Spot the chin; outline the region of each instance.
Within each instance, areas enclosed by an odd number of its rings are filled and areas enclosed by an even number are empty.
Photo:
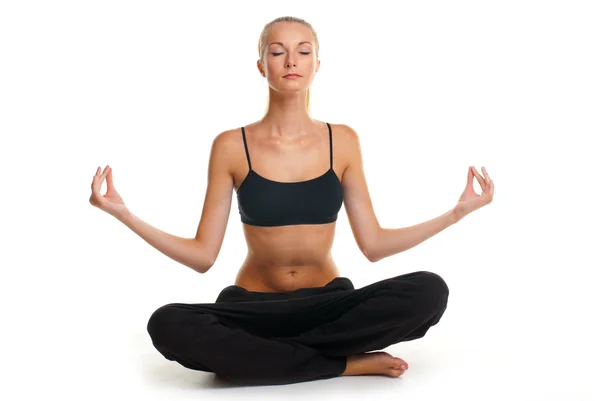
[[[280,86],[272,86],[273,89],[278,92],[282,93],[286,93],[293,94],[305,91],[310,88],[308,87],[302,86],[302,87],[295,85],[282,85]]]

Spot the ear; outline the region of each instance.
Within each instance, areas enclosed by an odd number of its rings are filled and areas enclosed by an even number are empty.
[[[260,59],[258,59],[257,62],[257,67],[259,71],[263,77],[266,77],[260,61]]]
[[[317,60],[317,65],[315,71],[315,75],[318,71],[320,66],[320,60]]]

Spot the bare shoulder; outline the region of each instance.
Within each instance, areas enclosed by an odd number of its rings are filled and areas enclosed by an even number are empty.
[[[358,138],[358,133],[350,126],[346,124],[340,124],[331,124],[334,135],[337,131],[338,136],[342,137],[343,139],[347,139],[352,140]]]
[[[360,159],[360,140],[357,131],[350,126],[345,124],[331,124],[335,155],[339,161],[339,165],[342,169],[342,173],[346,170],[348,166],[358,159]]]
[[[332,128],[332,133],[335,144],[340,150],[344,149],[344,155],[348,151],[359,146],[359,136],[356,130],[350,126],[346,124],[331,124]]]
[[[211,153],[213,157],[219,160],[220,162],[228,164],[230,168],[235,165],[236,159],[233,155],[239,155],[240,149],[243,154],[243,142],[241,132],[241,128],[233,128],[222,131],[213,137]]]
[[[217,134],[213,139],[213,146],[221,149],[228,150],[232,150],[240,146],[240,142],[243,146],[241,131],[241,128],[231,128],[223,131]]]

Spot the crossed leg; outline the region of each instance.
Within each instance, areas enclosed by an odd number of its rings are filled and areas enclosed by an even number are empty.
[[[310,290],[298,292],[303,296],[288,299],[285,294],[255,293],[243,290],[243,297],[233,302],[224,301],[212,304],[168,304],[155,311],[148,322],[148,330],[154,345],[165,357],[191,369],[213,372],[230,381],[247,384],[283,384],[336,377],[346,372],[350,358],[356,359],[358,354],[380,349],[402,341],[409,341],[424,336],[428,329],[439,321],[446,308],[449,290],[443,279],[435,273],[421,271],[406,274],[377,282],[358,289],[338,288],[312,295]]]

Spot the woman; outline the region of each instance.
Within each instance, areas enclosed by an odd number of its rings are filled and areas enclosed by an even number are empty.
[[[348,375],[380,374],[398,378],[408,369],[408,362],[384,352],[367,352],[424,336],[428,329],[439,321],[446,308],[449,290],[443,279],[435,273],[421,271],[397,276],[355,290],[349,278],[341,277],[330,253],[338,213],[343,202],[357,244],[368,260],[373,262],[414,247],[492,200],[494,185],[484,168],[482,177],[473,167],[469,169],[466,188],[455,207],[443,215],[415,226],[399,229],[382,229],[375,216],[365,180],[358,136],[349,126],[312,120],[308,111],[309,88],[319,68],[317,36],[309,23],[299,18],[283,17],[268,23],[260,36],[258,70],[268,81],[270,94],[268,111],[260,121],[220,133],[213,139],[208,170],[208,184],[201,217],[195,238],[180,238],[161,231],[140,220],[128,210],[113,185],[111,168],[98,169],[93,179],[91,203],[117,218],[163,254],[201,273],[207,272],[216,261],[224,237],[234,189],[248,247],[248,253],[234,284],[222,290],[214,303],[192,304],[173,303],[161,307],[151,315],[147,328],[155,347],[165,357],[191,369],[212,372],[234,382],[250,384],[283,384]],[[481,197],[472,190],[474,176],[482,187]],[[107,178],[107,193],[103,196],[100,191],[103,180]]]

